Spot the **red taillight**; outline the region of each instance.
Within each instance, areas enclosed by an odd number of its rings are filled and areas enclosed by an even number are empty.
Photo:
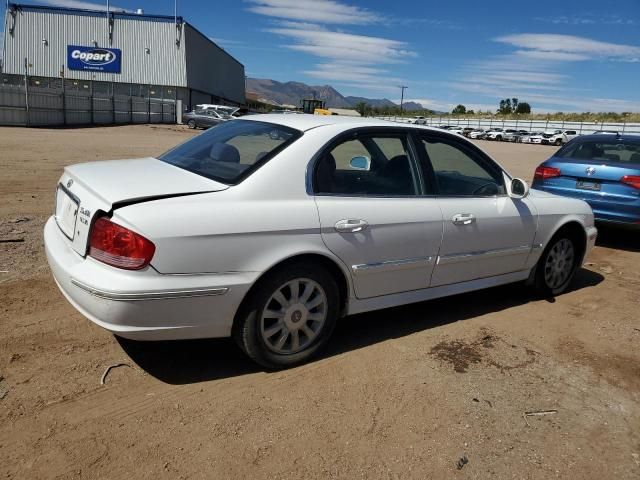
[[[105,217],[97,219],[91,230],[89,255],[94,258],[104,263],[123,269],[135,270],[143,268],[149,264],[155,252],[155,245],[144,237],[130,230],[112,222]]]
[[[632,186],[633,188],[640,189],[640,176],[629,175],[625,175],[619,180],[623,183]]]
[[[535,171],[534,178],[543,180],[551,178],[560,176],[561,172],[559,168],[543,166],[538,166]]]

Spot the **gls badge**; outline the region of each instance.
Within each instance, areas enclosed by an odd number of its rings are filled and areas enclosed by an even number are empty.
[[[97,47],[89,47],[69,45],[68,48],[67,65],[70,70],[85,70],[98,71],[110,73],[120,73],[121,67],[121,49]]]

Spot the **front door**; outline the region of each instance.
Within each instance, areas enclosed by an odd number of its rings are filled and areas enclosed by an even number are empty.
[[[420,289],[428,287],[442,237],[442,216],[437,199],[428,196],[407,135],[402,131],[392,134],[360,131],[332,144],[315,165],[313,184],[323,240],[329,249],[345,263],[350,271],[357,298],[365,298]]]
[[[500,167],[483,153],[467,143],[438,134],[424,134],[419,143],[427,157],[430,173],[437,188],[438,204],[443,214],[443,241],[432,277],[431,286],[440,286],[519,271],[525,268],[525,263],[531,250],[537,226],[537,213],[532,202],[527,199],[514,199],[507,195],[505,175]]]

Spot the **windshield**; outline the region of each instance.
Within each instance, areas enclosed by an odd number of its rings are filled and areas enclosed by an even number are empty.
[[[635,164],[640,165],[640,141],[632,141],[628,140],[622,141],[587,141],[567,144],[568,145],[556,154],[556,157],[569,159],[592,160],[596,160],[606,162],[615,162]]]
[[[227,184],[235,184],[240,182],[255,170],[302,135],[302,132],[283,126],[256,121],[248,121],[238,120],[231,122],[226,122],[210,129],[158,157],[161,160],[205,177]]]

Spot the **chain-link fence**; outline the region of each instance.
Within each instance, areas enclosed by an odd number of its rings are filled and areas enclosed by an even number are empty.
[[[640,123],[581,122],[550,120],[506,119],[488,118],[473,118],[441,116],[434,116],[420,119],[419,123],[434,127],[447,125],[472,128],[479,128],[486,130],[493,128],[524,130],[531,132],[540,132],[554,130],[572,130],[580,134],[590,134],[596,131],[614,131],[623,134],[629,134],[640,135]],[[390,116],[376,118],[404,123],[414,123],[416,118]]]

